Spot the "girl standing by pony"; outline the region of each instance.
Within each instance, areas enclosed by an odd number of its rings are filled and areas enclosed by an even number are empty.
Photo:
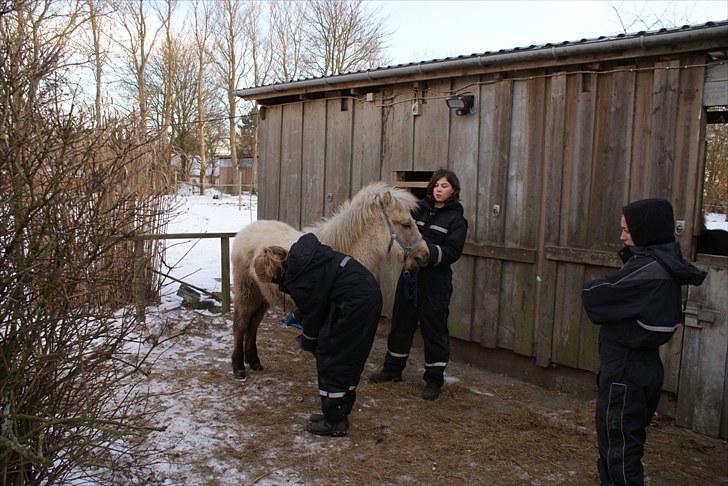
[[[369,378],[371,382],[401,381],[401,374],[406,364],[415,331],[419,322],[424,343],[425,359],[425,371],[423,377],[426,384],[421,397],[426,400],[437,400],[444,381],[444,371],[449,359],[449,336],[447,324],[449,312],[449,304],[452,292],[452,277],[451,264],[458,260],[462,252],[468,227],[459,199],[460,185],[457,176],[451,170],[441,169],[434,173],[427,187],[427,196],[421,200],[413,215],[416,222],[429,248],[429,263],[415,274],[403,273],[398,280],[392,319],[392,328],[388,338],[388,344],[383,369]]]
[[[254,263],[256,273],[262,281],[277,283],[282,291],[290,295],[297,306],[297,313],[303,321],[303,331],[297,340],[302,349],[313,353],[316,359],[322,414],[315,414],[310,417],[307,430],[313,434],[338,437],[346,435],[348,430],[348,418],[356,398],[356,389],[366,360],[370,352],[381,312],[382,298],[379,286],[371,272],[351,257],[335,251],[320,242],[313,233],[303,234],[288,250],[278,246],[267,247]]]

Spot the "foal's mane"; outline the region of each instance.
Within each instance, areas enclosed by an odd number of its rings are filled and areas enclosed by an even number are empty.
[[[364,232],[373,224],[384,224],[380,203],[381,198],[388,192],[392,195],[393,208],[403,210],[408,214],[416,207],[417,203],[416,197],[408,191],[390,186],[383,182],[374,182],[363,188],[350,200],[346,201],[330,218],[325,219],[311,228],[321,241],[345,253],[359,240]],[[392,208],[387,208],[387,212],[391,212]]]

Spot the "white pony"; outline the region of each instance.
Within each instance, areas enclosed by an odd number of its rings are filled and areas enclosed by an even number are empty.
[[[394,253],[403,263],[405,270],[413,270],[427,263],[429,256],[428,249],[410,213],[417,204],[416,198],[406,190],[391,187],[380,181],[364,187],[350,201],[346,201],[332,217],[307,230],[316,234],[320,241],[338,251],[352,256],[370,270],[379,281],[380,265]],[[282,302],[283,296],[275,284],[261,282],[255,273],[254,264],[255,258],[262,253],[264,248],[275,245],[288,249],[303,233],[282,222],[269,220],[259,220],[243,228],[235,237],[231,254],[234,276],[234,312],[232,368],[236,378],[245,379],[245,361],[255,370],[262,370],[256,344],[258,326],[269,306]]]

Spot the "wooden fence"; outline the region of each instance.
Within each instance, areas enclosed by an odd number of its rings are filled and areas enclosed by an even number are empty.
[[[222,303],[222,313],[230,313],[230,297],[231,293],[230,276],[230,238],[234,238],[237,233],[233,232],[223,232],[221,233],[187,233],[153,234],[140,235],[135,238],[135,287],[136,317],[139,322],[145,321],[145,280],[147,272],[147,259],[145,255],[145,242],[150,240],[195,239],[201,239],[220,238],[221,247],[221,279],[222,289],[221,293]]]

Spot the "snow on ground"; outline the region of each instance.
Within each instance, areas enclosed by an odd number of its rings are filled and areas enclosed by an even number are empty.
[[[236,232],[257,219],[257,196],[245,192],[241,197],[222,194],[214,190],[208,190],[206,196],[194,195],[178,196],[175,202],[174,216],[167,228],[167,233],[203,233]],[[221,291],[221,275],[220,238],[210,238],[209,239],[167,240],[166,263],[173,268],[170,275],[196,286],[212,291]],[[179,283],[166,279],[162,295],[174,294],[179,287]]]
[[[711,230],[720,229],[728,231],[728,215],[719,213],[706,213],[705,218],[705,222],[706,228]]]

